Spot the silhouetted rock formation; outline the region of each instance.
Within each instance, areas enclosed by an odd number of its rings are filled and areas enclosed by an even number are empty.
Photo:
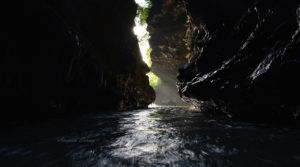
[[[188,53],[186,44],[184,40],[186,32],[187,27],[186,22],[187,19],[186,12],[184,5],[181,0],[167,0],[163,1],[159,0],[152,0],[153,6],[150,11],[148,20],[148,30],[151,36],[150,40],[150,44],[152,48],[152,52],[151,57],[153,63],[151,69],[162,81],[160,85],[156,89],[156,99],[155,103],[163,105],[180,105],[184,104],[178,95],[176,86],[178,69],[188,62],[186,57]]]
[[[201,108],[202,101],[210,101],[219,106],[219,110],[231,117],[241,118],[253,120],[259,120],[286,121],[299,119],[299,111],[300,100],[298,97],[300,93],[300,81],[299,77],[300,71],[300,9],[298,0],[257,0],[243,0],[245,1],[232,0],[221,2],[222,1],[187,0],[187,9],[190,14],[193,32],[191,32],[192,48],[192,57],[189,64],[182,68],[178,77],[178,85],[180,94],[184,100]]]
[[[0,106],[2,114],[10,113],[27,115],[31,113],[46,114],[44,113],[87,111],[91,110],[98,111],[105,109],[116,109],[120,110],[146,107],[154,101],[155,95],[153,90],[150,86],[146,74],[150,70],[142,61],[138,47],[137,40],[132,30],[136,13],[136,3],[132,0],[101,0],[97,1],[87,0],[46,0],[24,1],[17,0],[13,1],[7,0],[1,4],[1,47],[0,82]]]

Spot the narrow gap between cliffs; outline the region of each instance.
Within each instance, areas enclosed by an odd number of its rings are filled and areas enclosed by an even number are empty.
[[[138,42],[140,50],[143,60],[148,66],[150,69],[152,65],[151,57],[151,53],[152,49],[149,43],[150,35],[148,31],[147,32],[148,23],[147,25],[147,20],[149,13],[150,10],[152,6],[152,2],[149,0],[135,0],[136,3],[138,7],[137,10],[137,14],[135,20],[135,26],[133,30],[138,39]],[[155,91],[155,89],[161,82],[160,78],[150,71],[147,75],[149,77],[149,81],[151,88],[152,86]]]

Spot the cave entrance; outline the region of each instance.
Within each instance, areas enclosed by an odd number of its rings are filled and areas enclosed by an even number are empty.
[[[136,4],[138,5],[137,14],[135,20],[135,26],[133,30],[138,39],[139,46],[140,50],[143,60],[148,66],[150,69],[152,65],[151,56],[152,47],[151,49],[149,42],[150,36],[148,31],[147,30],[148,25],[146,20],[147,20],[149,12],[152,6],[152,4],[150,0],[135,0]],[[160,78],[153,73],[154,72],[149,72],[148,74],[150,86],[152,86],[154,90],[161,82]]]
[[[138,5],[136,18],[135,19],[135,26],[133,30],[138,39],[140,51],[144,61],[148,66],[152,70],[148,74],[150,86],[152,86],[155,91],[156,97],[154,104],[166,106],[187,106],[181,99],[178,94],[176,86],[176,72],[168,70],[171,67],[176,66],[176,60],[171,59],[172,62],[168,64],[164,63],[162,68],[158,66],[163,63],[152,60],[156,59],[151,60],[151,56],[153,59],[152,50],[149,40],[150,40],[150,34],[147,30],[148,25],[147,20],[150,10],[153,6],[151,0],[135,0],[136,4]],[[183,40],[181,39],[173,39],[176,40]],[[153,66],[151,65],[153,61]],[[149,18],[151,19],[151,15]],[[158,47],[153,47],[156,48]]]

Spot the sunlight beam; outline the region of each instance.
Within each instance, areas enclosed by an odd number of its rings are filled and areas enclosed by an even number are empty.
[[[135,26],[133,29],[134,34],[137,36],[140,51],[142,56],[142,60],[147,64],[150,69],[152,65],[151,57],[150,55],[152,50],[150,45],[149,43],[150,35],[148,31],[147,30],[148,25],[146,21],[149,13],[149,11],[152,6],[152,4],[150,0],[135,0],[138,6],[137,15],[135,19]],[[155,89],[161,82],[159,77],[158,77],[152,72],[150,72],[146,75],[149,77],[149,81],[150,85],[151,86]]]

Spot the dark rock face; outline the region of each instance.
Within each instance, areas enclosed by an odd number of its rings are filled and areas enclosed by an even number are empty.
[[[60,1],[52,0],[32,1],[28,2],[16,0],[3,2],[1,6],[2,27],[1,34],[0,94],[1,108],[7,107],[12,111],[25,115],[36,112],[40,114],[82,110],[86,111],[90,110],[115,109],[121,110],[146,107],[154,101],[155,95],[153,90],[150,86],[146,74],[149,70],[142,61],[138,47],[137,40],[132,31],[136,9],[136,5],[133,0],[112,0],[108,1],[78,0],[66,0]],[[0,110],[5,113],[8,110]]]
[[[257,1],[251,0],[246,0],[242,1],[232,0],[224,2],[214,1],[207,2],[196,0],[187,0],[187,8],[191,17],[193,32],[191,32],[192,48],[192,55],[191,62],[181,69],[178,78],[178,85],[181,97],[186,101],[193,104],[198,107],[202,107],[203,101],[209,101],[219,106],[219,111],[225,112],[228,116],[252,120],[263,120],[282,121],[299,120],[299,109],[300,101],[298,97],[300,93],[300,81],[299,77],[300,71],[300,15],[299,0],[293,0],[286,1],[282,0],[261,0]]]
[[[150,11],[148,21],[148,30],[151,36],[150,40],[150,44],[152,48],[152,52],[151,57],[153,63],[151,69],[162,81],[160,85],[156,89],[156,99],[155,103],[165,105],[173,105],[184,104],[178,95],[176,85],[178,69],[188,62],[186,56],[188,53],[188,51],[184,41],[185,36],[187,27],[186,24],[187,17],[186,12],[184,5],[181,0],[167,0],[163,1],[159,0],[152,0],[153,6]]]

